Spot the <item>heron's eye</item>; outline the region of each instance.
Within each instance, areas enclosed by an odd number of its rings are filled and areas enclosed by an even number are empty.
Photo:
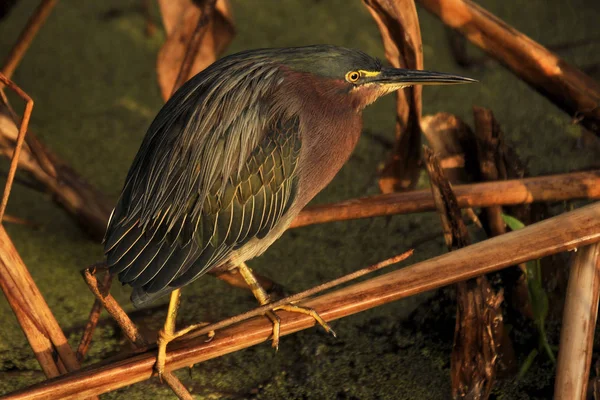
[[[360,73],[356,71],[351,71],[346,74],[346,80],[351,83],[354,83],[358,81],[360,77]]]

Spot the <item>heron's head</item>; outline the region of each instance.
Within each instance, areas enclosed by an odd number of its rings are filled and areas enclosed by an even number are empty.
[[[370,104],[380,97],[404,87],[415,85],[441,85],[458,84],[475,82],[475,80],[455,75],[428,71],[393,68],[383,66],[379,60],[368,55],[361,51],[335,46],[323,45],[280,49],[271,49],[271,57],[275,58],[284,65],[294,71],[300,72],[295,79],[310,80],[326,90],[333,90],[346,96],[350,99],[357,109],[361,109]]]

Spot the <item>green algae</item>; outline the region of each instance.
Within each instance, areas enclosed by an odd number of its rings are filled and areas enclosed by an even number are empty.
[[[155,76],[155,56],[165,36],[160,32],[149,38],[144,35],[144,17],[134,11],[139,1],[84,2],[64,0],[58,4],[13,77],[36,101],[31,127],[56,153],[102,191],[115,198],[146,129],[161,104]],[[322,398],[441,399],[449,397],[449,344],[398,324],[425,297],[421,295],[332,323],[340,339],[334,339],[317,328],[283,338],[278,354],[267,343],[210,361],[178,374],[199,398]],[[491,107],[507,136],[533,175],[585,168],[597,163],[595,151],[579,147],[580,130],[567,116],[495,62],[472,71],[462,70],[453,63],[440,22],[420,8],[425,68],[468,75],[481,81],[476,85],[424,89],[424,113],[449,111],[471,122],[472,105]],[[412,243],[439,230],[439,218],[431,213],[314,226],[288,232],[264,256],[250,263],[252,267],[296,292],[405,250]],[[72,220],[47,195],[16,185],[7,212],[40,224],[39,230],[11,224],[6,228],[72,345],[76,345],[93,300],[78,271],[102,257],[101,246],[86,239]],[[233,9],[238,33],[228,52],[250,48],[328,43],[360,48],[378,57],[384,57],[378,30],[360,1],[336,0],[323,1],[293,0],[278,2],[233,0]],[[480,3],[539,42],[548,45],[597,37],[600,12],[591,1],[532,0],[525,3],[487,0]],[[6,300],[0,299],[0,395],[44,379]],[[180,324],[216,320],[246,310],[256,305],[250,294],[206,277],[184,289]],[[378,192],[374,172],[389,150],[368,135],[363,137],[349,163],[314,202],[328,202]],[[523,382],[506,382],[497,389],[498,398],[539,398],[552,381],[552,366],[535,364]],[[86,363],[92,363],[127,349],[127,343],[108,320],[98,328]],[[377,136],[393,141],[394,99],[390,95],[365,112],[365,129]],[[6,54],[37,2],[33,0],[22,0],[0,25],[0,50]],[[105,398],[172,398],[170,391],[154,380],[107,394]],[[600,43],[594,42],[561,52],[568,61],[584,66],[600,62]],[[420,245],[411,263],[445,252],[441,239]],[[161,326],[164,309],[137,317],[148,332]],[[112,293],[131,312],[127,290],[115,283]]]

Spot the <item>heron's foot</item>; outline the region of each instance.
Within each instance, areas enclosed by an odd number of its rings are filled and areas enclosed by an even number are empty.
[[[287,304],[285,305],[279,306],[270,311],[265,314],[273,323],[273,332],[271,337],[272,341],[272,346],[277,350],[279,345],[280,331],[280,317],[273,311],[281,310],[305,314],[314,318],[316,322],[324,328],[326,332],[331,333],[335,338],[337,335],[326,321],[313,309],[306,307],[299,306],[291,304]]]
[[[265,313],[266,317],[270,319],[273,324],[273,330],[270,339],[272,339],[272,347],[277,351],[279,346],[280,334],[280,329],[281,321],[279,316],[273,311],[270,310]]]
[[[308,315],[312,317],[318,324],[322,326],[325,331],[331,334],[335,337],[337,337],[336,333],[326,321],[313,309],[308,307],[304,307],[292,304],[288,304],[278,307],[274,310],[284,310],[284,311],[300,313]]]
[[[157,342],[158,350],[157,360],[155,364],[154,368],[161,382],[166,360],[166,353],[167,345],[171,342],[194,330],[207,326],[210,323],[198,323],[200,324],[195,324],[176,332],[169,332],[165,329],[161,329],[158,334]],[[208,338],[207,342],[211,340],[215,335],[215,331],[211,331],[207,334]]]

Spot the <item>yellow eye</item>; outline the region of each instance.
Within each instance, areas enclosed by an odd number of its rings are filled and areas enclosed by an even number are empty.
[[[360,73],[356,71],[351,71],[346,74],[346,80],[349,82],[354,83],[358,81],[360,77]]]

